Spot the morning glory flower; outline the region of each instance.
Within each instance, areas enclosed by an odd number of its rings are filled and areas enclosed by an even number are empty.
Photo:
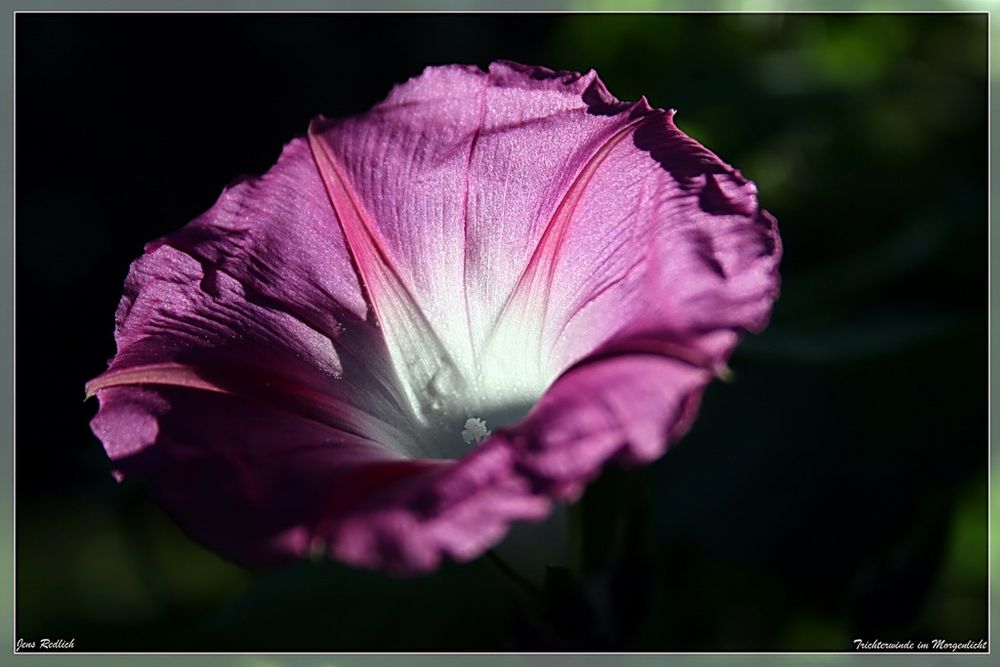
[[[704,386],[721,373],[741,331],[763,328],[777,292],[780,243],[773,217],[758,207],[755,186],[675,126],[672,112],[615,99],[593,71],[582,75],[498,61],[485,72],[469,66],[434,67],[398,86],[368,113],[344,119],[313,121],[305,135],[290,142],[268,174],[229,186],[210,210],[181,229],[147,245],[128,275],[116,319],[117,351],[106,372],[87,385],[101,403],[91,428],[103,443],[116,475],[143,480],[189,534],[230,559],[256,567],[317,555],[392,572],[427,572],[443,561],[474,559],[502,539],[512,522],[542,520],[556,501],[573,501],[609,461],[631,466],[658,459],[692,424]]]

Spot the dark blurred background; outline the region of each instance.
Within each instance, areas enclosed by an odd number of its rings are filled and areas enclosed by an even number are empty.
[[[17,22],[17,636],[76,638],[76,650],[853,650],[853,638],[979,640],[987,635],[987,493],[987,16],[979,15],[19,15]],[[758,183],[763,204],[778,217],[785,245],[783,293],[767,332],[746,340],[732,360],[735,381],[710,387],[697,425],[684,441],[656,464],[634,472],[610,469],[570,511],[571,557],[527,576],[542,581],[534,591],[518,587],[487,559],[400,581],[330,563],[305,563],[272,572],[251,572],[223,561],[187,538],[137,486],[113,482],[101,445],[88,429],[97,401],[83,402],[83,386],[113,354],[113,317],[128,266],[148,241],[182,225],[207,208],[234,176],[264,172],[314,115],[338,116],[362,112],[426,65],[459,62],[485,65],[498,57],[575,71],[596,68],[616,96],[678,109],[677,124]]]

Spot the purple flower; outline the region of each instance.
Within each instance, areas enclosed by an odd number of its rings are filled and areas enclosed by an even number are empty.
[[[92,424],[119,475],[141,478],[192,536],[236,561],[258,566],[322,552],[352,564],[400,572],[429,571],[446,557],[465,562],[501,540],[512,521],[544,518],[554,499],[574,500],[609,460],[634,465],[656,459],[690,427],[705,385],[723,369],[740,331],[763,328],[777,292],[780,243],[773,218],[758,207],[754,185],[675,127],[672,112],[614,99],[593,71],[583,75],[501,62],[484,72],[472,66],[435,67],[399,86],[367,114],[340,120],[316,119],[305,137],[292,140],[268,174],[229,187],[209,211],[175,233],[150,243],[131,269],[116,319],[117,353],[106,372],[87,385],[101,402]]]

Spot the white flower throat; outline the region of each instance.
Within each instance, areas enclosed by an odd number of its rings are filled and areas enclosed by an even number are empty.
[[[548,269],[555,255],[543,252],[541,261],[517,281],[505,303],[479,334],[473,335],[468,304],[476,295],[449,289],[446,284],[440,285],[438,297],[451,305],[444,316],[439,311],[433,324],[386,252],[337,155],[311,128],[307,139],[350,252],[367,291],[410,411],[406,421],[413,422],[413,443],[399,442],[392,447],[403,455],[442,458],[461,456],[496,429],[519,421],[542,394],[554,377],[547,355],[543,355],[543,337]]]
[[[526,414],[546,389],[548,379],[536,373],[534,377],[528,374],[525,347],[521,345],[520,354],[512,354],[506,359],[496,355],[491,368],[481,366],[474,379],[470,381],[453,367],[440,369],[424,387],[411,393],[414,411],[422,431],[421,455],[436,458],[453,458],[461,456],[491,436],[496,429],[516,423]]]
[[[438,366],[429,380],[421,385],[409,384],[407,388],[419,436],[418,451],[407,455],[434,458],[459,458],[500,430],[519,422],[543,394],[555,375],[542,352],[542,337],[538,323],[522,323],[519,327],[509,320],[500,325],[475,353],[463,355],[460,346],[452,344],[447,326],[443,335],[430,340],[410,340],[416,344],[410,349],[424,358],[407,368],[397,369],[403,382],[416,379],[410,370]],[[387,339],[396,339],[395,332],[387,328]]]

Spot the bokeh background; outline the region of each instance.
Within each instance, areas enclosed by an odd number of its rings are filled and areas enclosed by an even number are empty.
[[[75,637],[77,650],[440,650],[851,651],[853,638],[967,641],[987,637],[987,17],[976,15],[51,15],[17,17],[17,636]],[[778,217],[784,241],[783,294],[767,332],[747,339],[732,359],[734,381],[711,386],[693,431],[658,463],[639,470],[609,469],[568,512],[567,557],[523,571],[533,588],[520,586],[487,559],[404,581],[315,561],[259,573],[227,563],[188,539],[138,486],[113,482],[100,444],[87,428],[97,402],[83,402],[83,387],[113,353],[113,316],[128,267],[147,241],[178,227],[209,207],[234,176],[265,172],[289,138],[304,131],[311,116],[360,113],[426,65],[459,62],[485,65],[497,57],[579,71],[595,67],[615,95],[678,109],[678,125],[758,183],[763,204]]]

